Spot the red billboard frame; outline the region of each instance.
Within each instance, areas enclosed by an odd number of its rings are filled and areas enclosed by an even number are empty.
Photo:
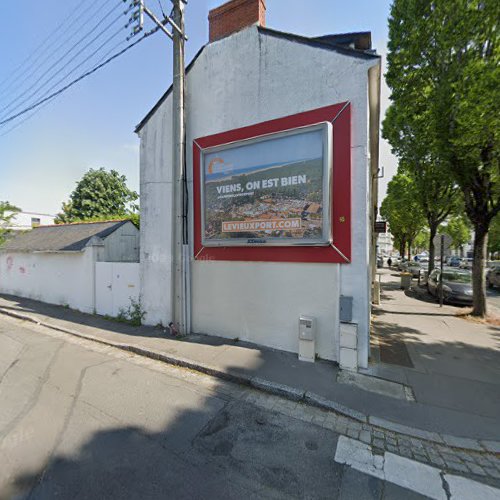
[[[195,139],[193,143],[194,245],[194,259],[199,260],[289,262],[336,263],[349,263],[351,259],[351,112],[349,103],[345,102],[225,132]],[[331,221],[333,242],[328,246],[250,246],[206,247],[202,245],[201,222],[201,150],[208,148],[310,125],[326,121],[332,122],[333,128],[332,186]]]

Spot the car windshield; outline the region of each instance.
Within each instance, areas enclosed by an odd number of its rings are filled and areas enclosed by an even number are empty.
[[[443,280],[446,281],[460,283],[470,283],[471,281],[471,275],[472,274],[468,273],[448,272],[444,272],[446,273],[443,273]]]

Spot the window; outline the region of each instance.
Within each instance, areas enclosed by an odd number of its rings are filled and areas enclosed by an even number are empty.
[[[32,217],[31,220],[31,225],[32,229],[34,227],[40,226],[41,222],[41,220],[40,218]]]

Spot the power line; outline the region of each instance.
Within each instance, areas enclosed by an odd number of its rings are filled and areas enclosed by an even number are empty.
[[[0,122],[0,127],[31,111],[38,108],[44,104],[65,92],[76,84],[94,73],[131,49],[145,39],[159,30],[159,28],[155,27],[137,40],[93,68],[86,72],[57,91],[19,112],[1,121]]]
[[[93,29],[88,32],[59,59],[48,68],[31,86],[26,89],[8,104],[0,109],[0,114],[5,111],[4,116],[23,105],[27,101],[33,97],[60,73],[83,52],[115,24],[125,13],[120,13],[117,17],[102,30],[89,42],[81,49],[67,62],[60,68],[49,78],[47,79],[26,98],[21,101],[18,105],[14,106],[14,104],[24,97],[32,89],[55,67],[61,62],[79,45],[91,34],[112,14],[116,7],[113,7],[98,23]]]
[[[107,39],[89,55],[85,59],[79,63],[68,72],[48,89],[46,90],[44,94],[39,97],[43,98],[46,96],[55,88],[64,81],[78,69],[82,66],[88,61],[110,42],[114,39],[122,32],[124,28],[120,27],[118,31],[117,31]],[[122,41],[119,43],[123,43],[123,39]],[[15,107],[19,109],[19,106]],[[24,100],[27,101],[28,99]]]
[[[158,0],[158,2],[161,12],[163,16],[163,18],[166,18],[166,14],[165,13],[162,5],[161,0]]]
[[[52,59],[65,48],[67,44],[73,40],[78,33],[78,30],[72,30],[71,34],[62,40],[60,40],[65,33],[71,29],[77,22],[81,30],[98,16],[93,15],[82,23],[80,23],[81,18],[87,14],[89,10],[96,8],[91,4],[90,6],[68,25],[61,35],[45,48],[44,53],[40,54],[35,64],[29,65],[6,86],[3,91],[4,94],[17,85],[20,78],[27,77],[23,80],[27,80],[41,71],[43,71],[43,66]],[[14,76],[13,74],[6,79],[9,80]]]
[[[25,58],[23,60],[7,77],[0,82],[0,88],[13,78],[17,76],[16,74],[43,49],[46,44],[64,25],[68,23],[71,18],[88,0],[84,0],[83,2],[79,3],[76,9],[72,11],[71,15],[66,17],[48,36],[44,38],[34,51]],[[95,6],[91,4],[88,8],[69,24],[67,25],[65,30],[60,35],[60,36],[64,34],[90,10]],[[30,65],[19,76],[23,76],[28,71],[34,68]],[[47,47],[47,49],[56,44],[57,38]],[[12,87],[12,84],[7,87]]]

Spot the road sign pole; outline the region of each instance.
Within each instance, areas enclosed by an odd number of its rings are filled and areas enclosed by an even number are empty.
[[[440,262],[440,278],[439,282],[440,296],[440,307],[443,307],[443,273],[444,251],[444,235],[441,235]]]

